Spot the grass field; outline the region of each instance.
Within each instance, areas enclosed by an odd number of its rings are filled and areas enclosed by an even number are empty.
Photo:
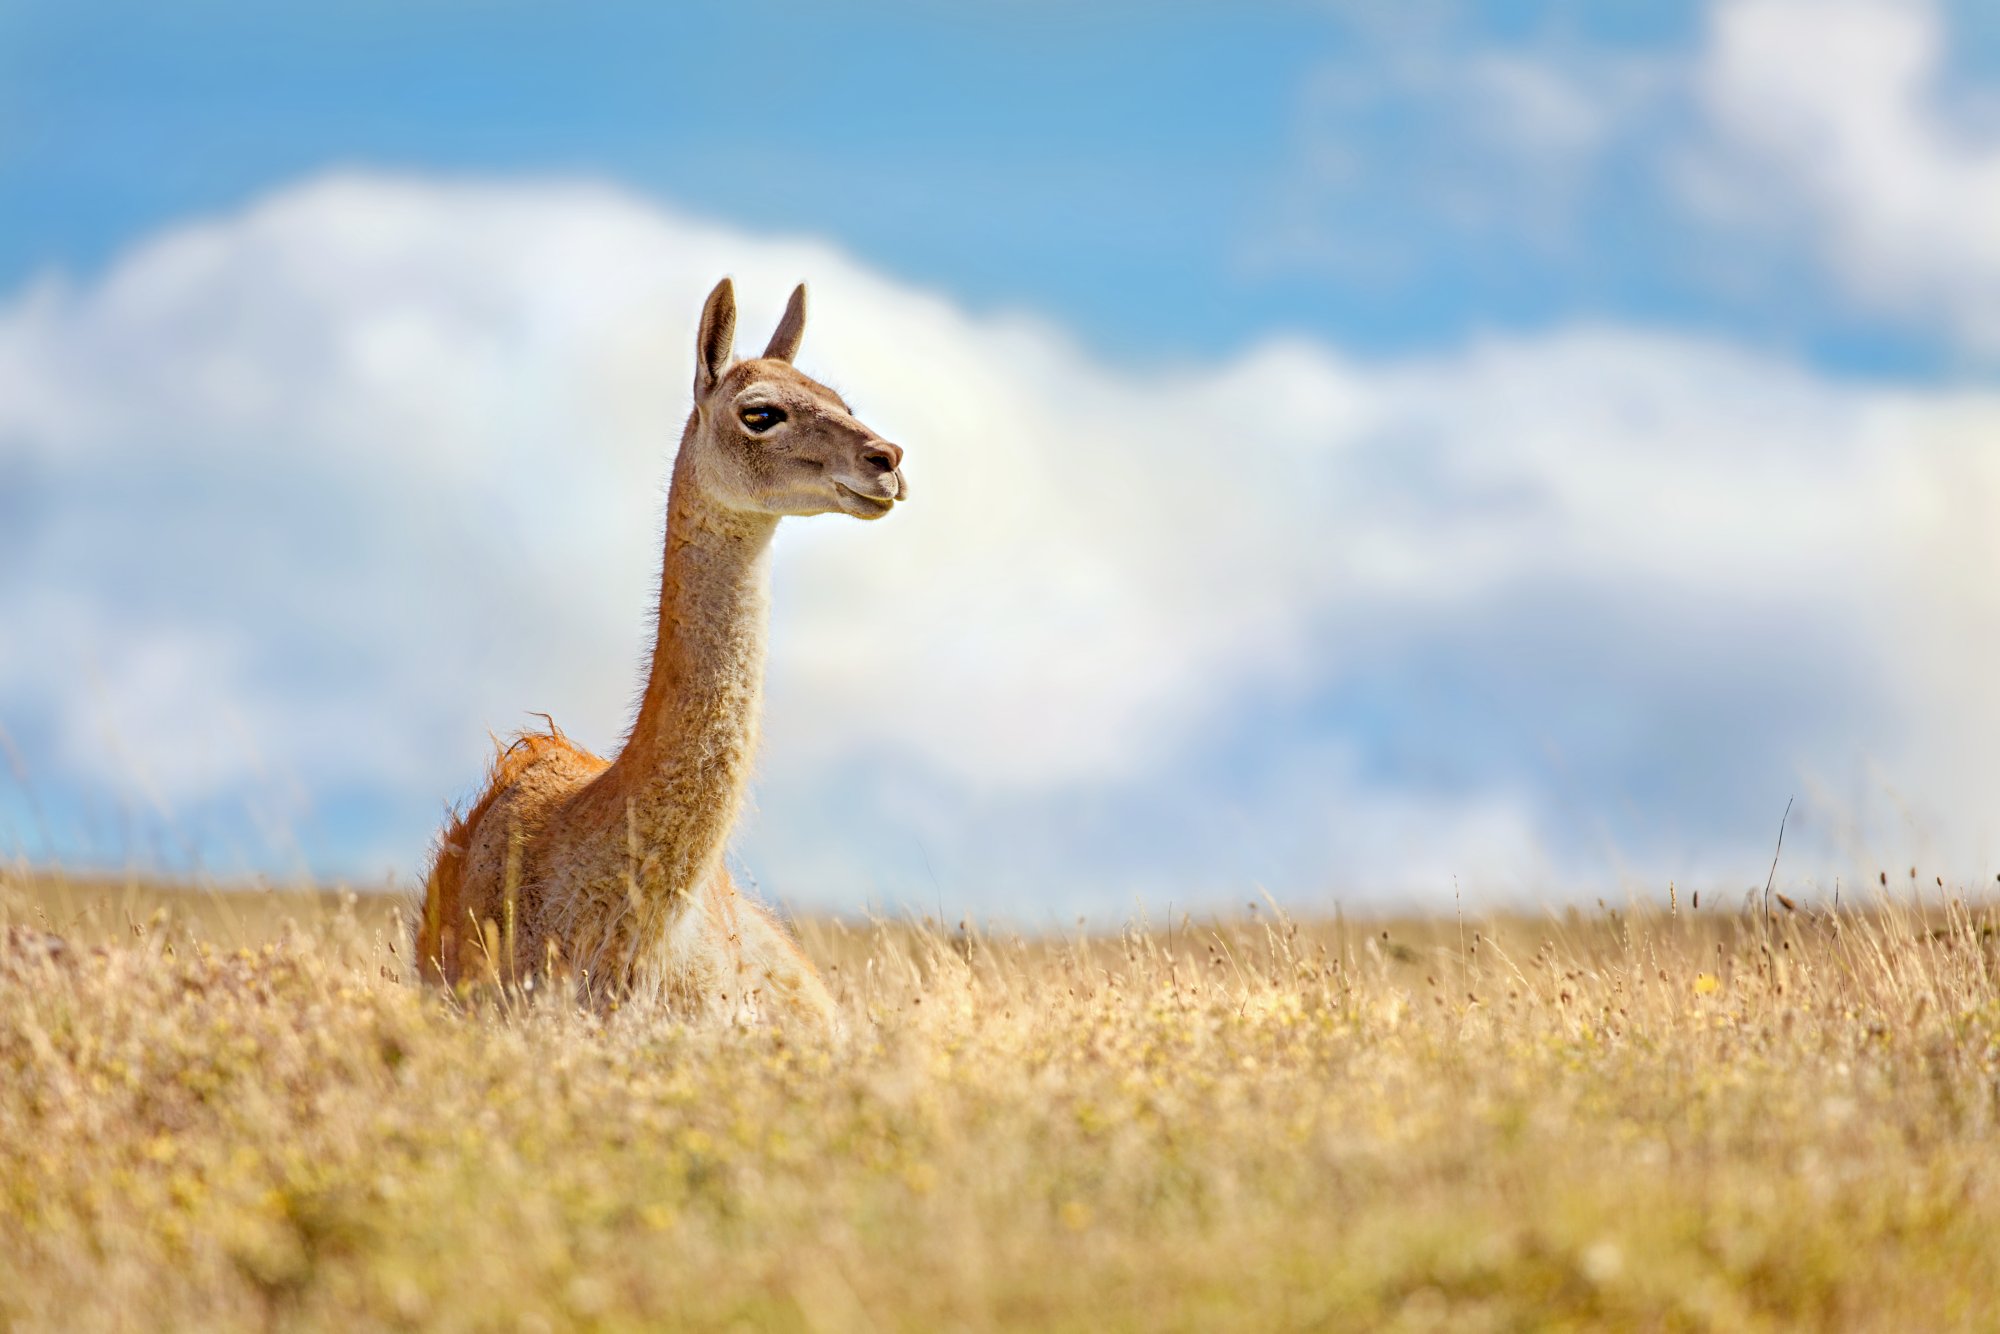
[[[1233,923],[1040,942],[917,926],[808,924],[803,935],[843,1000],[850,1032],[838,1045],[770,1032],[690,1030],[641,1014],[591,1020],[544,1001],[459,1005],[412,988],[394,906],[380,900],[50,884],[0,883],[8,943],[0,959],[0,1328],[834,1329],[973,1328],[1991,1328],[2000,1323],[2000,1009],[1993,914],[1933,894],[1835,915],[1803,908],[1776,918],[1677,904],[1562,917],[1399,923]]]

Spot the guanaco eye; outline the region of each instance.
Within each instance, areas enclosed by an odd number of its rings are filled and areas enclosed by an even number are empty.
[[[745,407],[740,414],[740,419],[747,428],[754,433],[763,433],[787,418],[782,409],[766,406]]]

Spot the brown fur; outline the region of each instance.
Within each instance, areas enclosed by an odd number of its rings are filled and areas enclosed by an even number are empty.
[[[734,292],[725,278],[707,302],[698,339],[695,403],[674,467],[653,662],[638,715],[619,755],[608,762],[575,746],[556,729],[519,735],[497,755],[480,798],[444,829],[429,871],[415,943],[423,976],[450,986],[475,979],[512,985],[568,975],[588,1001],[602,1005],[650,999],[688,1016],[716,1015],[751,1021],[788,1015],[833,1024],[833,1003],[817,973],[770,912],[739,894],[721,860],[744,795],[757,741],[768,596],[769,544],[780,516],[834,512],[875,519],[907,495],[899,450],[860,424],[840,397],[790,366],[804,323],[804,288],[797,290],[764,358],[731,365]]]
[[[499,746],[485,779],[482,793],[466,811],[455,814],[439,837],[426,878],[423,912],[418,924],[417,957],[426,980],[454,983],[466,972],[458,953],[459,940],[482,933],[490,904],[467,904],[462,893],[465,856],[474,836],[495,803],[508,794],[530,768],[557,751],[566,752],[576,765],[600,773],[607,762],[573,744],[552,725],[549,733],[519,733],[509,745]]]

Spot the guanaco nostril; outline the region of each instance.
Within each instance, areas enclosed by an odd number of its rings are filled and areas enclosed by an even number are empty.
[[[867,450],[862,456],[864,461],[882,472],[893,471],[900,463],[902,452],[900,447],[884,442]]]

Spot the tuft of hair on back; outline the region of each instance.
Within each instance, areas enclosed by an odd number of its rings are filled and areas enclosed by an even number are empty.
[[[457,948],[463,929],[462,881],[464,860],[475,832],[494,802],[530,768],[554,751],[579,751],[547,714],[539,714],[549,724],[546,732],[522,731],[505,744],[494,738],[496,752],[488,770],[480,796],[463,812],[454,812],[435,844],[424,882],[423,899],[416,926],[415,952],[421,980],[452,987],[461,974]]]

